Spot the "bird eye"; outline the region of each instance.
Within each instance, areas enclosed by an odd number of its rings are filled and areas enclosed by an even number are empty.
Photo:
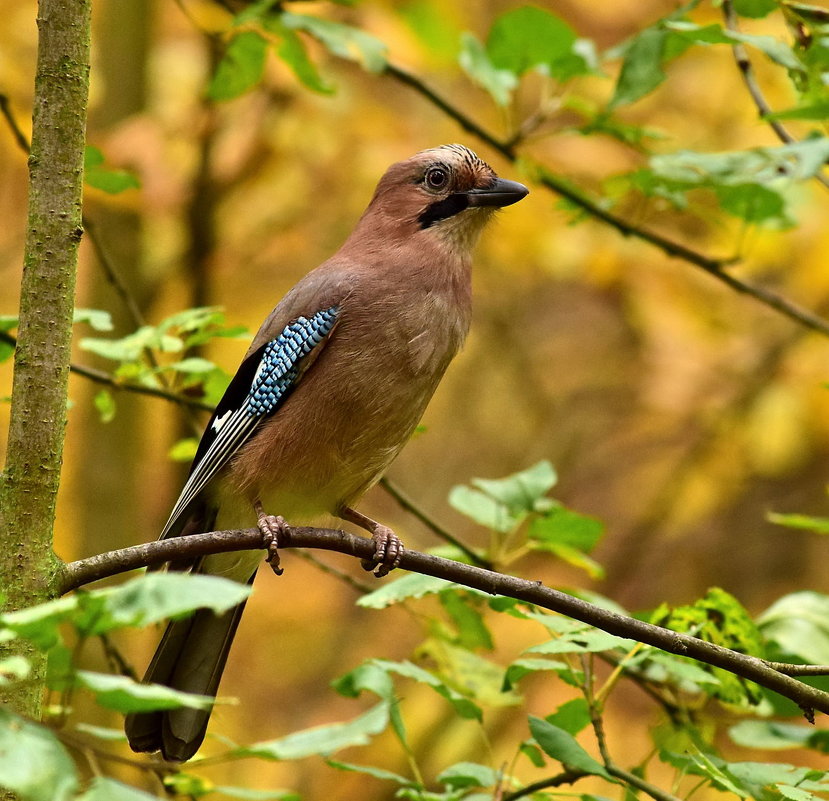
[[[425,182],[428,188],[435,190],[439,190],[445,187],[449,178],[448,173],[444,168],[435,167],[428,170],[425,175]]]

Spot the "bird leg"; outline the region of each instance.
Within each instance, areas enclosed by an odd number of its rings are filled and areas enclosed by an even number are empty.
[[[288,541],[290,528],[282,516],[267,515],[264,511],[261,501],[257,498],[254,502],[254,508],[257,514],[258,527],[266,544],[268,555],[266,560],[276,575],[281,575],[285,571],[280,566],[280,558],[277,549],[282,545],[286,545]]]
[[[404,549],[403,543],[391,529],[371,519],[350,507],[342,507],[339,512],[338,516],[370,532],[375,548],[372,558],[362,561],[363,568],[374,573],[375,577],[382,577],[398,566]]]

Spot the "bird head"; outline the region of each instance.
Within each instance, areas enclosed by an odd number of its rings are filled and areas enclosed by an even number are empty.
[[[463,145],[451,144],[419,152],[410,158],[392,165],[381,179],[363,220],[371,225],[388,226],[405,236],[423,236],[434,237],[453,250],[469,253],[486,222],[497,209],[517,202],[528,194],[528,189],[520,183],[499,178],[491,167]]]

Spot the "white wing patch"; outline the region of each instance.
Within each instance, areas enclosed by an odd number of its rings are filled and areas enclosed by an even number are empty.
[[[215,419],[212,425],[213,431],[219,432],[221,428],[232,414],[232,410],[228,410],[225,414]]]

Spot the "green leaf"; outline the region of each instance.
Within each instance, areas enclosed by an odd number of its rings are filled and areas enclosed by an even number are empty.
[[[714,188],[720,205],[723,210],[750,223],[759,223],[776,220],[786,224],[790,224],[786,216],[785,202],[783,196],[778,192],[761,185],[749,183],[737,186],[719,186]]]
[[[632,640],[624,639],[600,630],[589,627],[579,627],[564,633],[559,637],[531,647],[526,651],[530,653],[551,654],[600,652],[615,649],[630,650],[635,644]]]
[[[79,348],[115,361],[132,362],[139,361],[146,348],[157,349],[163,352],[179,352],[185,347],[181,338],[161,333],[161,327],[143,326],[131,334],[119,339],[106,339],[94,337],[80,339]]]
[[[334,55],[359,63],[368,71],[379,75],[387,66],[387,47],[381,40],[357,28],[313,16],[284,12],[281,16],[282,23],[289,29],[305,31],[318,40]]]
[[[470,649],[482,648],[488,650],[492,650],[493,646],[492,636],[484,621],[482,616],[474,607],[470,596],[454,590],[448,590],[441,593],[439,597],[442,605],[455,624],[457,631],[457,643],[465,648]]]
[[[505,672],[502,667],[466,649],[437,638],[429,638],[421,645],[417,654],[435,665],[437,674],[441,677],[447,688],[452,687],[460,691],[466,701],[472,700],[484,706],[491,707],[513,706],[520,703],[521,697],[505,688],[504,680]],[[481,712],[475,705],[476,716]]]
[[[300,36],[291,28],[283,23],[282,15],[269,15],[264,21],[266,28],[280,37],[281,41],[277,48],[277,54],[291,69],[302,84],[313,91],[325,94],[330,94],[334,92],[334,87],[322,78],[315,64],[311,61],[306,47]]]
[[[93,330],[100,331],[111,331],[114,327],[110,312],[102,310],[95,309],[75,308],[73,312],[73,324],[84,323],[89,324]]]
[[[101,390],[94,396],[94,405],[99,414],[101,422],[106,423],[111,422],[114,418],[116,414],[116,404],[112,393],[107,390]]]
[[[684,151],[652,157],[649,170],[642,170],[630,176],[631,181],[647,194],[665,197],[681,207],[685,202],[683,193],[692,189],[707,188],[715,193],[723,209],[752,223],[763,222],[792,225],[785,211],[785,199],[782,192],[795,182],[808,180],[821,171],[829,155],[829,137],[816,137],[796,143],[782,146],[721,153],[706,154]]]
[[[471,762],[459,762],[443,770],[436,778],[438,782],[453,789],[459,789],[475,787],[491,787],[499,783],[500,773],[485,765]]]
[[[776,643],[784,653],[803,659],[805,663],[819,664],[829,664],[829,596],[811,591],[802,591],[787,595],[779,599],[757,618],[757,623],[765,638]]]
[[[792,528],[809,530],[819,534],[829,534],[829,518],[816,517],[799,514],[790,514],[768,513],[767,520],[772,523]]]
[[[380,588],[359,598],[356,603],[362,608],[382,609],[410,598],[420,598],[430,594],[440,593],[458,585],[452,583],[445,580],[415,573],[409,573],[395,580],[384,583]]]
[[[562,763],[565,768],[581,771],[593,775],[600,775],[609,781],[616,782],[600,763],[591,757],[573,737],[570,733],[540,718],[529,716],[530,730],[536,742],[547,755]]]
[[[203,374],[208,373],[216,369],[215,363],[207,359],[199,357],[191,357],[166,365],[163,369],[175,372],[194,374]]]
[[[749,762],[726,763],[727,772],[745,786],[753,798],[764,798],[764,791],[770,786],[782,791],[781,785],[793,788],[796,786],[802,790],[826,793],[829,788],[829,784],[819,780],[827,775],[821,771],[815,772],[803,767],[797,767],[783,763]]]
[[[93,780],[88,790],[78,797],[76,801],[158,801],[159,797],[142,791],[118,781],[98,775]]]
[[[642,674],[647,680],[663,684],[673,684],[683,691],[691,693],[700,693],[700,687],[721,685],[720,680],[708,669],[690,658],[668,654],[655,649],[645,648],[628,661],[628,665],[641,667]]]
[[[230,753],[234,757],[254,757],[273,760],[294,760],[313,755],[328,755],[344,748],[359,745],[367,745],[372,737],[382,732],[387,726],[389,719],[389,705],[383,702],[378,704],[362,715],[348,722],[336,723],[315,727],[291,734],[279,739],[255,744],[237,749]]]
[[[513,90],[517,87],[518,83],[516,75],[508,70],[500,69],[493,64],[483,44],[472,34],[464,31],[461,35],[461,47],[459,55],[459,64],[470,79],[490,94],[496,104],[503,107],[508,105],[511,99]]]
[[[760,632],[748,613],[736,598],[720,588],[715,587],[709,589],[705,596],[692,604],[670,610],[664,605],[653,613],[651,622],[739,652],[759,657],[765,654]],[[703,667],[719,680],[719,684],[711,688],[712,695],[725,703],[757,705],[762,698],[761,690],[753,683],[728,671],[707,665]]]
[[[507,506],[484,493],[466,486],[453,486],[448,498],[449,504],[458,511],[486,528],[502,533],[508,533],[525,517],[526,513],[512,514]]]
[[[84,179],[86,184],[110,194],[117,194],[131,188],[140,188],[140,183],[135,175],[127,170],[106,168],[103,166],[104,156],[98,148],[88,145],[85,150]],[[98,330],[111,330],[111,327]],[[98,314],[105,314],[103,311]]]
[[[565,545],[585,553],[590,553],[603,535],[604,525],[598,519],[583,515],[560,506],[556,506],[547,511],[544,515],[533,520],[528,531],[528,538],[540,545]]]
[[[732,7],[737,14],[744,17],[755,18],[759,18],[764,17],[776,10],[779,6],[778,0],[732,0]]]
[[[207,90],[208,97],[217,101],[225,101],[238,97],[251,89],[261,81],[264,71],[268,42],[256,31],[243,31],[235,35],[229,43],[218,65]]]
[[[764,115],[764,119],[771,120],[780,120],[797,119],[819,121],[823,121],[829,118],[829,100],[808,104]]]
[[[620,74],[609,107],[614,108],[620,105],[632,103],[648,94],[660,85],[667,77],[663,67],[668,33],[661,29],[653,27],[644,30],[632,40],[626,50]]]
[[[544,460],[525,470],[513,474],[501,479],[489,479],[473,478],[471,483],[491,497],[508,507],[512,512],[524,511],[528,512],[536,510],[538,501],[542,499],[557,482],[557,476],[552,464],[548,461]]]
[[[102,625],[107,627],[103,630],[127,626],[145,626],[170,618],[179,618],[199,609],[210,609],[220,615],[248,598],[252,591],[251,586],[215,576],[153,572],[135,578],[116,588],[100,591],[105,602],[105,618],[96,623],[91,633],[100,634]]]
[[[78,779],[73,761],[54,734],[45,727],[21,718],[0,706],[0,786],[18,795],[22,801],[69,801],[74,798],[78,785]]]
[[[331,686],[339,693],[344,696],[354,698],[358,697],[363,690],[371,691],[381,698],[390,702],[394,700],[394,687],[387,670],[379,666],[372,661],[368,661],[332,682]]]
[[[553,671],[563,676],[569,674],[571,670],[570,666],[564,662],[553,660],[534,658],[523,658],[515,661],[507,668],[504,680],[504,689],[508,690],[515,686],[524,676],[540,671]],[[572,681],[566,682],[572,684]]]
[[[584,45],[584,40],[578,40],[576,32],[563,20],[547,10],[532,6],[524,6],[505,13],[498,17],[491,28],[487,41],[486,52],[495,68],[507,71],[515,75],[521,75],[532,69],[537,69],[555,79],[562,82],[576,76],[592,73],[595,63],[589,62],[589,51]]]
[[[820,745],[823,740],[824,750],[828,750],[826,740],[829,735],[829,730],[816,730],[814,726],[808,726],[790,723],[762,720],[745,720],[729,728],[728,733],[733,742],[742,747],[769,750],[785,750]]]
[[[412,679],[428,686],[451,703],[460,717],[467,719],[482,720],[482,712],[479,706],[450,687],[430,672],[408,661],[396,662],[388,660],[372,660],[374,664],[386,671]]]
[[[117,587],[78,593],[0,616],[0,623],[19,637],[29,640],[42,649],[51,648],[59,641],[59,624],[70,622],[85,635],[95,635],[123,627],[145,626],[172,617],[180,617],[200,608],[208,608],[220,613],[240,603],[250,595],[250,586],[213,576],[154,572],[137,577]]]
[[[335,769],[347,772],[353,772],[368,775],[384,781],[391,781],[404,786],[412,786],[412,781],[400,775],[387,770],[375,767],[341,762],[330,759],[326,761],[328,765]]]
[[[623,64],[609,108],[636,101],[657,88],[666,78],[664,65],[682,54],[692,45],[702,45],[743,43],[758,49],[775,62],[791,70],[802,72],[804,67],[790,47],[783,42],[770,36],[762,36],[729,31],[716,24],[699,25],[682,18],[686,9],[679,9],[674,13],[638,34],[625,44]]]
[[[731,45],[735,43],[747,44],[758,49],[776,63],[790,70],[803,71],[803,65],[789,46],[783,42],[771,36],[747,34],[723,29],[720,25],[710,24],[702,26],[686,20],[676,19],[669,19],[662,23],[665,28],[691,44],[720,44]]]
[[[566,702],[560,706],[556,712],[544,717],[547,722],[567,732],[572,735],[575,735],[590,724],[590,715],[588,705],[584,698],[577,698]]]
[[[694,186],[758,184],[762,185],[777,184],[784,181],[800,181],[810,179],[822,169],[829,155],[829,138],[815,137],[794,144],[721,153],[705,154],[687,151],[653,157],[649,163],[656,176]]]
[[[216,702],[216,698],[191,693],[181,692],[162,685],[140,683],[126,676],[111,675],[87,671],[77,671],[76,678],[78,685],[92,692],[101,706],[124,713],[151,711],[185,707],[199,709],[211,709]]]

